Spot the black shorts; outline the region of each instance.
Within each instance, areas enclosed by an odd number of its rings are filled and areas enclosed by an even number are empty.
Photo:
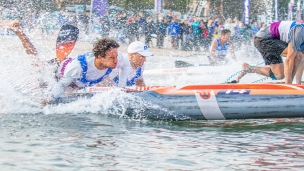
[[[277,39],[271,38],[273,37],[265,39],[257,37],[254,37],[254,44],[255,46],[261,54],[262,55],[266,65],[283,63],[282,57],[280,56],[283,51],[287,48],[288,44],[288,43],[285,42]]]

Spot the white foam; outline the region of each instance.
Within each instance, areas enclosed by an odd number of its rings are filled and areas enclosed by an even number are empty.
[[[40,105],[40,101],[44,98],[44,89],[38,86],[44,82],[54,83],[52,76],[54,67],[48,65],[36,67],[32,65],[35,61],[34,56],[27,55],[20,42],[17,37],[1,37],[0,40],[1,61],[0,66],[0,79],[2,83],[0,85],[0,113],[43,113],[47,114],[84,113],[92,113],[113,114],[121,116],[125,116],[127,108],[136,106],[138,110],[148,106],[154,108],[159,107],[148,103],[135,96],[116,90],[111,91],[98,94],[90,99],[82,99],[68,104],[50,105],[44,107]],[[241,70],[241,63],[246,62],[256,64],[262,61],[261,58],[250,58],[241,56],[242,52],[237,52],[238,61],[225,66],[217,67],[217,69],[210,67],[201,67],[200,72],[194,73],[181,73],[174,76],[173,75],[153,74],[144,76],[147,85],[177,85],[198,84],[223,83],[230,76],[236,72]],[[206,62],[206,55],[191,57],[175,57],[173,52],[167,56],[163,55],[159,56],[154,56],[147,59],[146,66],[147,70],[155,69],[174,68],[174,60],[183,60],[194,64]],[[38,59],[45,60],[49,60],[55,57],[55,37],[48,40],[46,45],[40,42],[39,36],[29,35],[33,43],[37,48],[40,55]],[[243,82],[251,82],[264,77],[255,74],[251,74],[242,79]],[[140,113],[140,111],[134,111],[136,116],[136,112]]]

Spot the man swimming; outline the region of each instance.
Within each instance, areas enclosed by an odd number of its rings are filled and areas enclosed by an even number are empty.
[[[249,73],[257,73],[266,76],[268,76],[275,80],[278,79],[282,79],[285,77],[285,84],[291,84],[295,75],[296,75],[296,83],[300,85],[304,66],[303,58],[304,46],[304,24],[303,19],[299,21],[281,21],[273,22],[268,26],[259,30],[254,38],[254,44],[255,46],[261,54],[267,66],[263,67],[252,67],[247,63],[243,63],[242,68],[243,72],[239,74],[236,81],[239,82],[242,77]],[[286,58],[284,65],[281,56],[285,56]]]
[[[233,43],[230,39],[230,37],[231,31],[227,29],[223,29],[221,32],[220,37],[218,38],[216,38],[212,41],[210,53],[210,65],[223,65],[227,63],[228,61],[228,59],[226,58],[228,50],[229,49],[230,49],[231,57],[232,59],[236,60]]]

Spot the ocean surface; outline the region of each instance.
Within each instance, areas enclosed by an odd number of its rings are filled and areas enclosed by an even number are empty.
[[[144,105],[141,100],[130,94],[118,91],[112,91],[99,94],[90,99],[83,99],[67,104],[41,106],[39,102],[46,92],[41,83],[47,82],[53,84],[52,74],[54,67],[48,65],[41,66],[34,57],[26,54],[18,38],[13,36],[1,36],[0,41],[0,60],[0,80],[0,170],[304,170],[304,161],[304,118],[292,119],[231,120],[227,121],[180,121],[176,122],[148,120],[138,117],[134,118],[124,115],[128,105]],[[254,65],[263,62],[257,52],[244,49],[237,52],[238,61],[213,69],[202,67],[202,72],[187,74],[146,74],[145,79],[146,85],[177,85],[221,83],[234,76],[241,68],[242,62],[248,62]],[[174,68],[174,61],[181,60],[196,64],[202,64],[207,63],[206,52],[199,55],[183,55],[176,51],[167,50],[161,55],[156,55],[147,59],[146,70]],[[29,36],[39,52],[38,58],[42,61],[49,60],[55,57],[55,36],[44,38],[31,33]],[[92,42],[87,39],[80,39],[70,56],[92,49]],[[254,73],[243,78],[242,83],[253,82],[258,80],[267,81]],[[113,103],[114,99],[120,103]]]

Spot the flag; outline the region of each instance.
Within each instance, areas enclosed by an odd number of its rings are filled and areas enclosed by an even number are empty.
[[[296,18],[297,20],[301,20],[302,19],[301,16],[301,0],[298,0],[297,5],[297,9]]]
[[[96,15],[97,16],[103,16],[107,13],[106,12],[108,5],[108,0],[92,0],[92,13]]]
[[[160,12],[161,12],[162,2],[162,0],[155,0],[155,11]]]
[[[278,4],[277,0],[275,0],[275,21],[278,21],[279,16],[278,15]]]
[[[244,24],[249,24],[249,20],[250,16],[249,11],[250,13],[250,0],[244,0]]]
[[[293,20],[293,14],[294,4],[294,0],[290,0],[290,3],[288,3],[288,20]]]

